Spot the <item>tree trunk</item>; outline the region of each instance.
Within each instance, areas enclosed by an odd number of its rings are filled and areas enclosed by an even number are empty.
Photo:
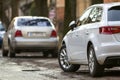
[[[11,4],[12,12],[12,19],[15,17],[19,15],[18,12],[18,10],[19,0],[11,0]]]
[[[69,26],[68,28],[69,24],[72,20],[76,20],[76,0],[65,0],[65,10],[64,23],[63,36],[68,32],[69,28]]]
[[[2,20],[2,14],[3,4],[2,0],[0,0],[0,20]]]
[[[5,24],[6,29],[7,28],[9,24],[9,20],[7,16],[6,17],[5,9],[6,11],[5,6],[6,8],[5,2],[7,1],[3,0],[0,0],[0,20],[1,20],[3,24]]]
[[[48,17],[48,7],[47,0],[34,0],[36,5],[37,12],[37,16],[43,16]]]
[[[103,3],[103,0],[92,0],[91,4],[94,4]]]

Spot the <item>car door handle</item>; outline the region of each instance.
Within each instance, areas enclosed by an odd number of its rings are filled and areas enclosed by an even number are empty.
[[[81,36],[79,34],[75,34],[76,37]]]
[[[79,35],[76,35],[77,38]]]
[[[87,35],[89,35],[89,32],[87,31],[84,33]]]

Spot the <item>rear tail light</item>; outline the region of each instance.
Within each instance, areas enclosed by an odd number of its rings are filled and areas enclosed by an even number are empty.
[[[18,29],[15,33],[15,37],[22,37],[22,32],[19,30]]]
[[[120,33],[120,26],[103,26],[105,27],[100,27],[99,29],[99,33],[102,34],[113,34]]]
[[[57,37],[57,34],[55,30],[53,30],[51,34],[51,37]]]

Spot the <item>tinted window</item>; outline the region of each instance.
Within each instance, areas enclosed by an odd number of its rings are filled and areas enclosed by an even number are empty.
[[[84,14],[80,17],[80,22],[82,25],[87,23],[86,22],[86,21],[92,9],[92,8],[88,9],[87,9]]]
[[[22,19],[18,19],[17,24],[17,26],[40,26],[45,27],[49,26],[50,27],[51,26],[50,22],[46,19],[31,19],[25,18],[27,19],[24,18],[20,18]]]
[[[108,10],[108,21],[120,21],[120,6],[116,6],[111,8]]]
[[[102,17],[102,8],[98,7],[95,7],[92,11],[88,18],[87,22],[90,23],[100,22]]]

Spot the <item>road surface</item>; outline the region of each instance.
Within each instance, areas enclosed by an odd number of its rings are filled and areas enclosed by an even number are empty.
[[[81,66],[81,68],[76,72],[69,73],[63,72],[60,68],[58,64],[58,62],[57,58],[53,58],[49,57],[47,58],[43,58],[41,53],[37,52],[39,53],[32,52],[34,53],[28,53],[16,54],[18,55],[14,58],[11,58],[7,57],[3,58],[1,55],[1,50],[0,53],[0,80],[119,80],[120,76],[120,69],[119,67],[110,69],[106,69],[104,75],[101,77],[96,78],[92,78],[89,74],[87,66]]]

